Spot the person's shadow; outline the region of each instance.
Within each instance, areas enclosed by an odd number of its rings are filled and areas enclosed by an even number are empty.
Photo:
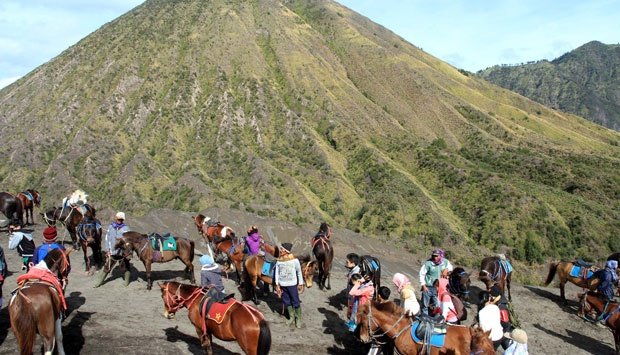
[[[72,318],[70,322],[67,325],[63,326],[63,345],[67,354],[79,354],[81,351],[85,343],[85,339],[82,330],[85,323],[89,321],[93,314],[97,312],[81,312],[76,310],[76,314]]]
[[[8,334],[8,331],[10,327],[10,322],[8,308],[9,307],[5,307],[0,310],[0,345],[4,343]]]
[[[337,313],[323,307],[321,307],[317,310],[324,315],[326,319],[322,323],[324,331],[322,332],[325,334],[332,335],[336,345],[333,345],[327,349],[328,354],[359,354],[368,352],[368,345],[363,344],[358,340],[359,336],[359,329],[356,329],[356,332],[350,332],[344,322],[346,322]]]
[[[549,329],[545,328],[539,324],[534,324],[534,327],[550,335],[560,339],[568,343],[592,354],[615,354],[615,349],[602,343],[598,340],[569,329],[565,329],[568,335],[568,336],[561,334]],[[605,333],[608,334],[606,330]]]

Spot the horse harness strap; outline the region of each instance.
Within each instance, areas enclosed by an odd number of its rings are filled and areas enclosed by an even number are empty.
[[[405,316],[405,313],[402,313],[399,319],[388,329],[381,334],[377,334],[371,333],[371,325],[370,323],[371,319],[376,326],[381,329],[379,325],[372,317],[372,305],[369,306],[368,324],[368,328],[371,338],[376,339],[388,334],[391,331],[396,327]],[[390,336],[391,339],[395,340],[407,329],[411,327],[413,323],[411,322],[406,326],[404,327],[393,336]]]

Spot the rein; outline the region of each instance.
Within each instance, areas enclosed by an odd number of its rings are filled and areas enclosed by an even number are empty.
[[[184,306],[189,309],[198,298],[198,296],[204,295],[205,293],[202,288],[197,288],[187,297],[181,296],[180,292],[183,285],[179,284],[174,294],[172,294],[169,290],[170,283],[167,283],[165,289],[165,299],[164,299],[166,306],[170,309],[172,313],[176,313],[180,308]],[[171,302],[175,303],[171,306]],[[189,304],[185,304],[188,302],[189,300]]]
[[[405,317],[405,313],[402,313],[399,319],[390,327],[382,333],[378,334],[371,332],[371,320],[377,328],[382,330],[381,326],[377,321],[372,318],[372,304],[369,304],[369,311],[367,319],[368,325],[368,331],[369,335],[372,339],[376,341],[380,337],[386,335],[394,329],[400,322]],[[394,341],[401,335],[409,328],[413,326],[413,322],[410,323],[397,332],[394,336],[390,336]]]

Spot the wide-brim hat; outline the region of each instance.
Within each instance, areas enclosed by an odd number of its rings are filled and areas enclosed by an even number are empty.
[[[292,251],[292,247],[293,247],[292,243],[288,243],[289,242],[285,243],[282,243],[282,248],[286,251],[290,253]]]
[[[116,213],[115,218],[118,219],[125,220],[125,213],[120,211]]]
[[[503,334],[505,337],[513,340],[521,344],[526,344],[528,339],[527,334],[524,330],[516,328],[512,332]]]
[[[52,242],[56,241],[57,237],[57,228],[55,227],[48,227],[43,230],[43,235],[44,241],[48,242]]]

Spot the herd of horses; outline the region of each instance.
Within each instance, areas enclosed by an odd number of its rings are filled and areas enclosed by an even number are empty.
[[[108,257],[104,266],[101,248],[102,230],[93,207],[88,205],[84,213],[67,206],[50,208],[41,215],[48,225],[63,224],[70,236],[74,247],[66,252],[56,249],[51,251],[44,260],[50,270],[59,279],[66,280],[70,264],[68,255],[73,250],[82,249],[87,272],[91,272],[91,262],[86,250],[91,247],[93,263],[100,269],[103,265],[101,284],[116,262],[129,270],[129,261],[134,254],[142,261],[146,271],[147,290],[152,289],[151,268],[153,262],[166,262],[178,259],[185,265],[184,271],[192,285],[169,281],[159,283],[166,318],[172,318],[180,307],[188,308],[188,318],[194,326],[205,352],[212,353],[212,336],[225,341],[236,341],[246,354],[267,354],[271,346],[271,333],[263,315],[254,307],[234,300],[223,319],[219,322],[207,317],[205,305],[212,296],[207,289],[196,286],[193,267],[195,243],[188,238],[174,237],[177,250],[158,250],[152,246],[150,235],[127,231],[114,245],[123,252],[116,258]],[[414,341],[412,336],[406,336],[412,323],[393,302],[379,303],[373,299],[358,310],[357,321],[361,341],[368,342],[386,335],[392,338],[398,352],[404,354],[417,354],[425,350],[432,354],[454,353],[459,354],[495,354],[494,348],[488,334],[476,327],[448,326],[443,348],[433,347]],[[41,334],[46,355],[56,346],[60,354],[64,353],[60,325],[62,317],[62,291],[41,280],[29,280],[20,284],[9,306],[11,325],[22,353],[30,353],[37,334]],[[243,238],[237,237],[233,229],[218,222],[209,224],[205,215],[196,215],[192,220],[215,260],[224,265],[227,273],[231,270],[235,272],[243,300],[250,300],[259,305],[258,280],[264,284],[262,292],[265,296],[273,284],[273,274],[265,274],[265,264],[276,261],[280,254],[280,247],[268,243],[264,244],[265,256],[245,254]],[[298,255],[306,288],[312,287],[314,275],[318,274],[317,283],[320,289],[331,289],[330,274],[334,256],[330,227],[324,222],[311,242],[312,256]],[[503,257],[493,256],[482,260],[478,277],[488,288],[496,284],[511,301],[510,287],[512,270],[507,268]],[[580,296],[580,314],[584,316],[590,313],[608,313],[607,325],[613,330],[617,352],[620,347],[620,335],[616,330],[620,324],[620,311],[616,304],[608,305],[594,292],[589,291]],[[560,262],[550,264],[546,285],[552,281],[556,273],[560,276],[561,297],[565,300],[564,285],[567,281],[594,291],[597,281],[569,275],[574,263]],[[7,193],[0,193],[0,210],[10,219],[17,218],[28,210],[31,214],[27,221],[34,222],[31,210],[23,207],[28,205],[22,199]],[[449,290],[465,302],[469,301],[470,276],[463,268],[455,268],[449,277]],[[381,278],[381,267],[378,258],[363,256],[360,266],[379,289]],[[40,206],[41,196],[34,190],[28,190],[29,196],[23,196],[34,205]],[[618,258],[620,254],[609,256]]]

